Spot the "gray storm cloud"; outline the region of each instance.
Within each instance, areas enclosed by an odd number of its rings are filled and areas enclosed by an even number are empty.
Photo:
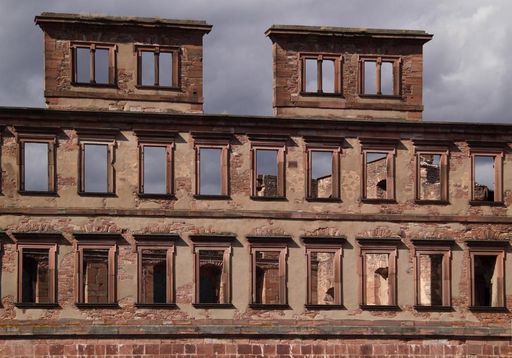
[[[271,114],[272,83],[271,42],[262,34],[272,23],[363,27],[423,29],[435,34],[434,39],[425,45],[425,89],[424,94],[425,120],[487,122],[510,122],[512,118],[507,103],[512,91],[512,71],[508,70],[507,62],[512,56],[512,22],[508,21],[512,10],[512,2],[506,0],[488,1],[465,0],[427,1],[399,0],[395,1],[327,0],[322,1],[288,0],[233,1],[221,0],[212,1],[124,0],[75,2],[62,0],[1,0],[0,5],[0,106],[43,106],[43,75],[42,32],[33,23],[33,17],[43,11],[94,13],[134,16],[156,16],[170,18],[203,19],[214,25],[213,31],[205,37],[204,59],[205,73],[205,112],[210,113],[225,113],[266,115]]]

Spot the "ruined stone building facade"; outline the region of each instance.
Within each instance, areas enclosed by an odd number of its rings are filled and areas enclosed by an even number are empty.
[[[511,356],[512,262],[510,248],[512,213],[512,125],[422,122],[423,47],[433,36],[422,31],[289,26],[274,25],[267,30],[273,53],[273,117],[203,114],[203,37],[212,29],[206,22],[44,13],[35,19],[44,32],[45,94],[47,108],[0,108],[1,144],[1,210],[0,356],[56,355],[193,356],[403,355]]]

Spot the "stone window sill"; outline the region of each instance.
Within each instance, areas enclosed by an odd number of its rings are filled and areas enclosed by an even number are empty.
[[[450,312],[454,311],[453,307],[452,306],[432,305],[434,306],[420,305],[415,305],[414,308],[415,310],[425,312]]]
[[[468,203],[472,206],[490,206],[499,207],[503,207],[505,206],[504,202],[492,201],[484,201],[472,200]]]
[[[287,304],[267,304],[255,303],[251,303],[250,305],[249,303],[249,308],[253,309],[262,310],[286,310],[290,309],[290,306]]]
[[[306,304],[305,307],[308,310],[344,310],[347,308],[343,305],[335,304]]]
[[[18,302],[20,303],[15,303],[16,308],[29,309],[51,309],[60,308],[60,305],[57,303],[36,303],[22,302]]]
[[[221,304],[223,303],[194,303],[191,305],[195,308],[200,309],[231,309],[235,308],[233,304],[229,303]]]
[[[179,307],[174,303],[137,303],[136,302],[135,307],[145,309],[175,309]]]
[[[80,309],[118,309],[120,308],[118,303],[75,303],[75,306]]]
[[[401,309],[399,306],[395,305],[371,305],[361,304],[360,307],[361,309],[371,311],[401,311]]]

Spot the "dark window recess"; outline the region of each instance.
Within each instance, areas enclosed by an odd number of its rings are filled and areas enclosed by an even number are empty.
[[[141,281],[142,289],[142,303],[146,304],[161,303],[167,303],[167,250],[152,250],[148,249],[146,250],[142,250],[142,283]]]
[[[218,148],[199,148],[199,195],[222,195],[222,165],[221,163],[222,149]]]
[[[280,286],[281,282],[280,275],[280,252],[276,251],[256,251],[256,270],[255,274],[256,286],[256,303],[261,304],[281,304],[280,293]]]
[[[143,149],[144,162],[143,175],[144,175],[143,182],[144,183],[143,192],[150,194],[166,194],[167,190],[167,152],[166,147],[158,146],[144,146]]]
[[[108,293],[109,289],[108,285],[109,277],[109,249],[87,249],[83,251],[83,268],[82,273],[83,275],[82,280],[85,303],[108,303]]]
[[[311,252],[311,271],[310,275],[311,283],[311,304],[335,304],[335,254],[331,252]]]
[[[474,182],[473,193],[473,200],[478,201],[494,201],[495,185],[495,156],[486,156],[474,155],[474,177],[473,184]]]
[[[52,273],[49,264],[49,249],[23,249],[22,287],[22,303],[50,303],[50,278]]]
[[[499,285],[498,280],[498,273],[496,268],[497,260],[497,256],[491,255],[474,255],[474,291],[475,299],[474,306],[491,307],[495,307],[499,306],[498,301],[499,301],[498,294]]]
[[[140,84],[144,86],[153,86],[172,87],[175,82],[173,75],[175,71],[173,69],[174,63],[173,56],[174,56],[172,52],[141,51],[140,56],[141,65],[140,66]]]
[[[199,250],[199,303],[224,303],[225,292],[226,286],[223,282],[224,266],[224,250]]]
[[[333,198],[333,153],[325,151],[311,151],[311,198]]]
[[[84,191],[94,193],[108,193],[108,145],[98,144],[84,144]]]
[[[366,154],[367,158],[366,159],[366,198],[371,199],[387,199],[387,178],[388,174],[387,153],[375,153],[371,152]]]
[[[419,256],[419,263],[420,267],[419,269],[420,275],[418,283],[419,287],[419,304],[426,306],[438,306],[443,305],[443,254],[423,254]]]
[[[49,191],[49,143],[25,142],[24,144],[24,156],[23,160],[24,166],[23,168],[24,172],[23,179],[24,177],[24,191]]]
[[[256,196],[267,197],[275,197],[279,196],[278,181],[278,150],[256,149]]]
[[[419,154],[419,200],[442,200],[441,175],[441,155],[437,154]]]

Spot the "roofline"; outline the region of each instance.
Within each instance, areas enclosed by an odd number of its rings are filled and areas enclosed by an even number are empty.
[[[432,39],[433,35],[422,30],[388,29],[364,28],[335,27],[327,26],[313,26],[291,25],[273,25],[265,31],[265,36],[280,35],[298,35],[302,36],[306,35],[329,36],[365,37],[380,38],[390,38],[407,39],[420,40],[426,42]]]
[[[88,118],[104,120],[106,116],[115,121],[125,121],[130,122],[139,120],[143,117],[148,120],[162,121],[172,119],[191,119],[199,121],[222,120],[232,121],[234,126],[238,120],[240,125],[247,125],[247,121],[252,119],[263,125],[275,125],[288,127],[317,126],[372,126],[380,125],[387,128],[392,126],[405,127],[412,130],[433,129],[437,131],[452,128],[459,129],[464,132],[473,130],[477,133],[488,131],[502,134],[512,130],[512,123],[485,123],[446,121],[417,121],[397,119],[385,119],[330,118],[314,117],[292,117],[249,115],[223,114],[179,113],[110,111],[78,110],[70,110],[50,109],[39,107],[12,107],[0,106],[0,119],[4,122],[0,126],[5,125],[6,120],[21,119],[29,120],[44,116],[51,120],[66,120],[73,121],[73,116],[77,121]]]
[[[202,20],[187,20],[167,19],[156,17],[139,17],[117,16],[112,16],[97,14],[82,14],[62,13],[44,12],[34,18],[35,24],[41,26],[47,24],[76,24],[99,25],[122,26],[148,27],[151,28],[170,28],[197,31],[201,31],[205,33],[209,33],[213,26]]]

